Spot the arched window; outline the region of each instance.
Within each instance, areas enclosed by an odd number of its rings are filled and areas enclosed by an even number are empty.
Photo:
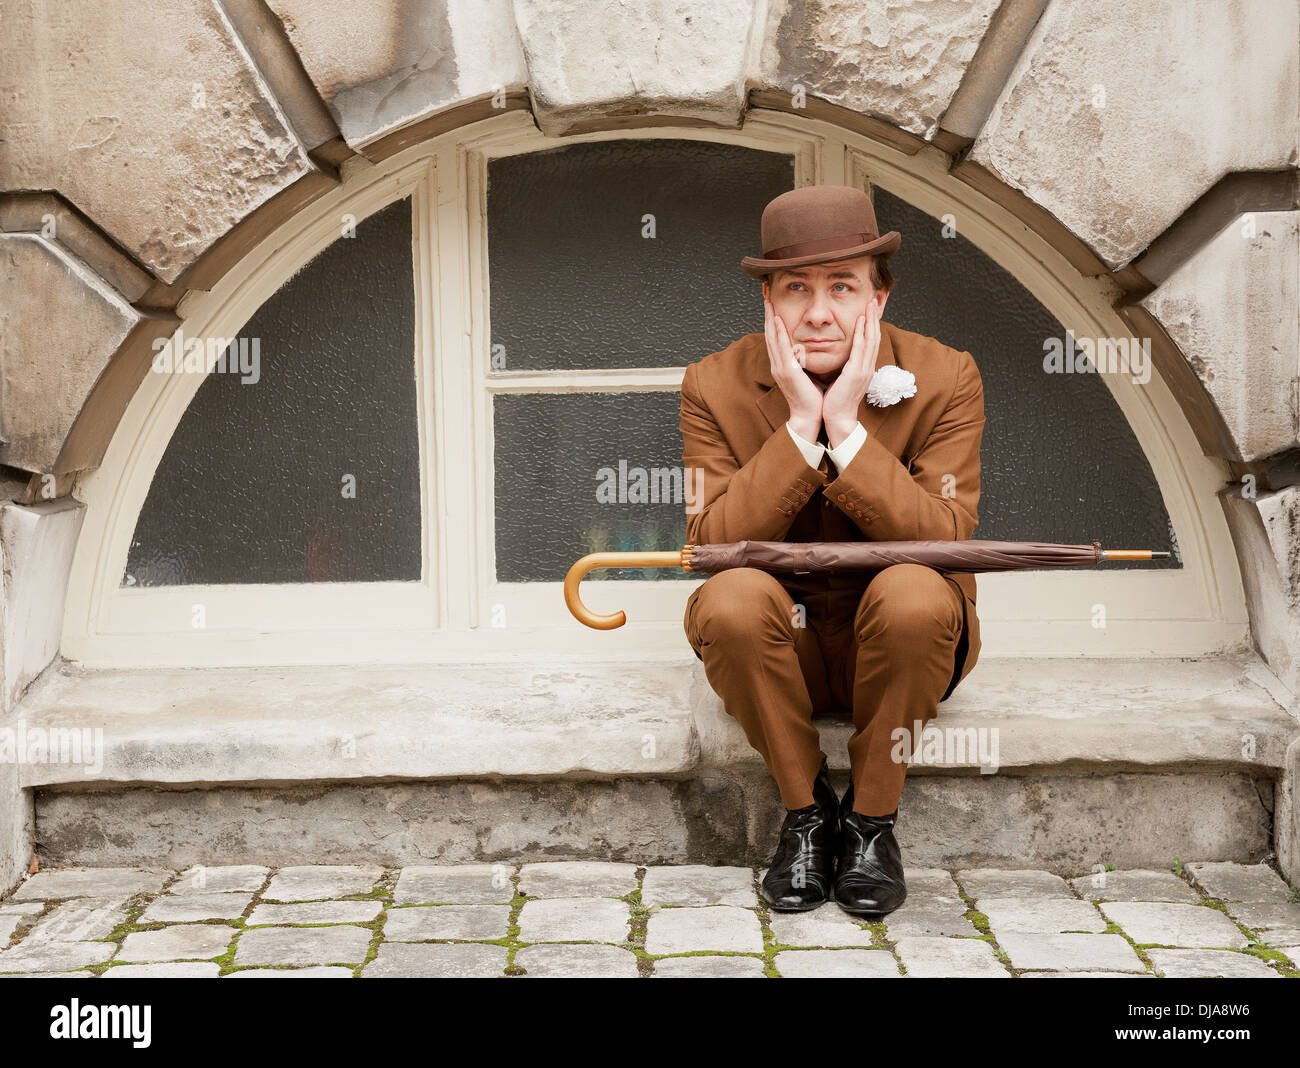
[[[597,574],[584,595],[594,610],[626,609],[629,626],[598,634],[580,626],[565,610],[558,583],[577,557],[599,549],[678,549],[685,531],[677,396],[684,366],[763,326],[759,286],[737,268],[741,256],[756,251],[762,205],[797,184],[858,184],[871,189],[882,226],[904,233],[885,319],[973,353],[986,387],[979,536],[1174,549],[1170,562],[979,576],[985,654],[1199,654],[1241,639],[1247,626],[1239,579],[1210,563],[1235,558],[1213,495],[1216,481],[1161,380],[1111,372],[1054,373],[1043,358],[1053,345],[1127,336],[1102,279],[1079,279],[1067,263],[980,195],[947,175],[926,152],[911,158],[824,123],[753,111],[742,132],[665,129],[586,135],[555,144],[516,113],[453,132],[375,166],[348,168],[341,186],[269,237],[209,293],[194,295],[169,355],[201,350],[208,374],[161,368],[146,377],[97,472],[82,487],[89,506],[69,595],[64,652],[88,663],[163,664],[453,660],[534,652],[592,656],[683,656],[682,603],[694,575],[672,570]]]

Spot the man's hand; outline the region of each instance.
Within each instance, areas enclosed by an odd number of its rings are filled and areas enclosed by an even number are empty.
[[[770,298],[764,297],[766,343],[773,378],[787,401],[790,411],[790,427],[807,441],[815,442],[819,436],[822,423],[823,399],[822,389],[804,370],[806,354],[803,346],[792,344],[782,319],[774,313]]]
[[[854,430],[859,420],[859,409],[875,371],[881,335],[878,303],[873,300],[868,306],[867,314],[856,320],[850,355],[839,375],[826,391],[822,401],[821,418],[824,422],[831,447],[838,447]]]

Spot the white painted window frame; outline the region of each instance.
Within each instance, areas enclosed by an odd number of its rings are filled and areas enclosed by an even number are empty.
[[[630,138],[689,138],[791,153],[797,184],[877,184],[936,218],[952,215],[963,234],[1018,279],[1077,337],[1127,337],[1128,331],[1112,305],[1119,292],[1107,278],[1081,278],[1063,257],[991,201],[947,173],[948,156],[932,148],[910,156],[826,123],[778,112],[751,111],[742,131],[666,128],[598,133],[558,140],[542,136],[525,112],[508,112],[413,147],[377,166],[360,159],[345,166],[342,184],[271,234],[209,292],[188,294],[179,307],[185,335],[233,337],[293,273],[340,235],[346,214],[360,220],[401,197],[412,197],[416,309],[416,385],[422,484],[423,566],[420,582],[123,588],[120,583],[131,537],[155,469],[203,377],[147,375],[118,427],[100,467],[80,481],[76,493],[88,506],[70,581],[63,637],[63,655],[91,666],[178,666],[499,660],[545,655],[574,660],[693,658],[682,631],[683,602],[696,583],[677,580],[584,583],[584,598],[595,611],[626,610],[629,623],[618,631],[596,632],[577,624],[564,607],[560,583],[507,583],[495,581],[492,400],[502,393],[679,391],[685,364],[707,353],[684,354],[681,368],[604,371],[493,371],[489,362],[486,184],[487,160],[573,142]],[[978,576],[984,655],[1192,656],[1208,654],[1248,642],[1248,620],[1236,554],[1215,494],[1226,479],[1221,463],[1203,456],[1171,392],[1157,376],[1140,386],[1122,374],[1101,374],[1147,454],[1177,536],[1184,568],[1146,571],[1067,570]],[[193,627],[194,605],[204,605],[205,627]],[[1094,625],[1102,605],[1106,626]]]

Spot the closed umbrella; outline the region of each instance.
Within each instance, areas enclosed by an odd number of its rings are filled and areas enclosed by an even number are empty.
[[[942,570],[960,572],[990,572],[1049,567],[1094,565],[1107,560],[1147,560],[1171,556],[1167,551],[1139,550],[1103,550],[1098,540],[1085,545],[970,539],[944,540],[827,542],[793,542],[747,541],[684,546],[681,551],[641,552],[598,552],[581,557],[568,571],[564,584],[565,603],[577,620],[592,628],[606,630],[623,626],[627,616],[621,611],[606,616],[589,611],[579,597],[579,584],[584,576],[595,569],[627,567],[679,567],[687,571],[710,574],[737,567],[753,567],[776,572],[823,573],[879,570],[897,563],[916,563]]]

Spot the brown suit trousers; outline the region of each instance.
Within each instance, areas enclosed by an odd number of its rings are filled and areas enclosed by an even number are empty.
[[[784,806],[789,810],[813,803],[812,786],[823,757],[813,714],[852,709],[854,728],[848,747],[854,791],[854,811],[876,817],[896,812],[907,768],[905,758],[920,744],[919,731],[936,713],[938,704],[949,692],[964,628],[962,588],[936,570],[916,564],[897,564],[863,577],[864,592],[832,590],[822,583],[741,567],[710,576],[688,599],[684,620],[688,640],[703,663],[708,681],[764,760],[778,786]]]

